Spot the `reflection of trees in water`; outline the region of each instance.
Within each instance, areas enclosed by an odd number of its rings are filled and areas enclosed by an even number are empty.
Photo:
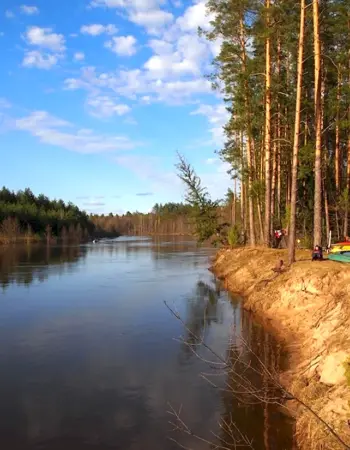
[[[252,447],[256,450],[271,450],[292,448],[293,424],[283,413],[281,407],[273,403],[273,396],[277,399],[280,393],[271,379],[262,369],[262,363],[278,380],[278,372],[284,367],[286,358],[282,351],[280,346],[264,328],[254,322],[252,315],[244,311],[238,302],[234,303],[232,330],[226,353],[227,367],[215,365],[220,361],[203,346],[208,345],[213,348],[212,343],[208,339],[209,330],[212,323],[223,322],[221,314],[223,310],[219,308],[220,286],[215,287],[199,282],[196,287],[195,294],[190,299],[185,322],[185,334],[183,338],[182,353],[187,356],[196,354],[202,361],[214,361],[213,365],[206,363],[204,377],[221,392],[222,412],[219,421],[220,426],[216,441],[212,437],[214,448],[236,449],[238,444],[243,447],[244,442],[242,436],[246,436],[248,441],[254,440]],[[186,425],[178,428],[186,433]],[[221,447],[214,447],[220,442]],[[233,371],[228,367],[234,367]]]
[[[182,348],[184,354],[188,357],[196,352],[202,341],[206,339],[212,323],[217,323],[222,324],[224,319],[222,309],[221,309],[218,301],[221,294],[221,289],[219,284],[214,281],[213,285],[210,285],[202,281],[198,281],[193,293],[188,299],[187,303],[186,322],[185,320],[186,328]]]
[[[293,426],[291,422],[282,412],[281,407],[271,402],[273,396],[278,397],[279,393],[266,372],[262,370],[262,362],[271,374],[275,374],[276,380],[284,362],[284,356],[280,346],[270,334],[261,326],[254,322],[252,316],[248,312],[242,311],[240,336],[237,336],[228,349],[227,356],[234,365],[236,374],[228,373],[225,382],[225,389],[222,394],[223,413],[221,419],[222,423],[235,423],[235,428],[231,427],[232,436],[228,433],[222,432],[221,443],[227,445],[228,441],[234,449],[234,440],[239,438],[239,433],[243,434],[253,441],[253,450],[268,450],[292,448],[293,437]],[[246,392],[248,386],[259,395],[234,394],[239,391]]]
[[[74,264],[81,258],[86,257],[86,252],[83,247],[75,246],[54,246],[29,245],[25,246],[8,246],[0,248],[0,286],[4,289],[11,284],[15,284],[29,285],[36,281],[44,282],[51,274],[61,274],[67,271],[71,271]]]

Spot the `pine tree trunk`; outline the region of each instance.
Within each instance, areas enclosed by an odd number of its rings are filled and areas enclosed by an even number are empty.
[[[349,212],[349,205],[350,183],[350,131],[349,133],[347,143],[347,165],[346,186],[346,194],[345,199],[346,197],[346,202],[344,216],[344,237],[348,236],[348,231],[349,225],[348,227],[349,219],[348,220]],[[350,108],[349,110],[349,121],[350,119]]]
[[[328,197],[326,188],[325,183],[325,181],[323,181],[323,188],[325,207],[325,215],[326,225],[327,241],[328,243],[328,238],[330,234],[330,227],[329,210]]]
[[[278,221],[280,224],[281,220],[281,148],[280,144],[278,144],[277,161],[277,213]]]
[[[232,217],[233,221],[233,226],[237,225],[236,224],[237,219],[236,218],[236,212],[237,194],[237,180],[235,177],[234,181],[234,185],[233,200],[233,213]]]
[[[292,172],[291,197],[290,225],[289,229],[288,250],[289,265],[295,262],[296,223],[297,195],[298,158],[300,129],[301,107],[302,84],[303,78],[303,68],[304,46],[305,16],[305,0],[301,0],[300,29],[299,35],[298,54],[297,77],[297,93],[295,115],[293,149]]]
[[[246,231],[246,223],[245,218],[246,214],[245,209],[244,185],[244,180],[242,175],[241,180],[241,184],[240,188],[241,192],[240,194],[241,208],[241,226],[244,233],[245,235]],[[241,132],[240,141],[241,166],[241,171],[243,175],[244,171],[245,171],[244,156],[244,155],[243,132]]]
[[[270,168],[271,161],[271,40],[269,34],[270,21],[269,17],[270,11],[270,0],[266,0],[265,3],[267,17],[266,22],[267,32],[268,34],[266,40],[266,66],[265,70],[266,74],[265,97],[265,228],[264,243],[269,248],[271,240],[271,166]]]
[[[271,210],[270,227],[270,231],[273,230],[274,225],[275,213],[275,195],[276,191],[277,165],[277,148],[276,143],[274,143],[273,148],[273,158],[272,171],[271,192]]]
[[[322,245],[322,178],[321,169],[322,147],[322,133],[321,120],[322,116],[321,89],[321,48],[320,41],[319,18],[319,0],[313,0],[313,13],[314,35],[314,50],[315,72],[315,122],[316,134],[315,157],[315,183],[314,206],[314,245]]]
[[[258,218],[259,223],[260,239],[260,243],[263,242],[264,237],[264,233],[262,215],[262,210],[260,197],[257,202]]]
[[[247,78],[245,81],[245,107],[246,111],[247,143],[247,154],[248,176],[248,195],[249,223],[249,237],[250,245],[255,246],[256,242],[254,224],[254,207],[252,193],[251,191],[252,187],[253,176],[252,169],[252,144],[251,121],[251,116],[249,94],[249,86]],[[240,35],[242,54],[243,73],[246,74],[247,72],[247,62],[244,27],[244,19],[245,18],[241,17],[240,22]]]
[[[336,122],[335,145],[335,176],[336,190],[337,198],[340,192],[340,122],[340,112],[341,82],[340,67],[338,67],[338,72],[337,95],[337,103]]]
[[[277,128],[277,158],[276,156],[277,162],[277,215],[279,224],[281,220],[281,135],[282,137],[281,130],[281,106],[280,101],[278,95]],[[279,84],[281,84],[281,41],[278,37],[277,54],[277,70],[278,74]]]

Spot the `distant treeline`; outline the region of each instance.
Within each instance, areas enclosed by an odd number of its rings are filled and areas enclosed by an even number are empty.
[[[107,215],[89,215],[70,202],[66,203],[62,200],[51,200],[43,194],[35,196],[30,189],[13,192],[4,187],[0,191],[0,244],[23,241],[47,240],[49,242],[60,241],[67,242],[87,240],[93,237],[113,237],[121,235],[190,235],[195,234],[194,209],[192,205],[181,203],[155,204],[150,213],[128,212],[123,215],[115,215],[111,213]],[[218,207],[219,223],[232,223],[232,195]]]
[[[50,241],[54,239],[71,240],[78,240],[87,239],[89,235],[94,232],[94,226],[87,214],[72,203],[66,203],[62,200],[51,200],[44,195],[35,196],[29,188],[23,191],[13,192],[4,187],[0,191],[0,243],[6,243],[19,241],[24,239],[30,241],[35,240],[39,240],[44,238]]]
[[[179,203],[167,203],[165,204],[156,204],[150,213],[142,213],[138,212],[132,213],[128,212],[123,215],[114,215],[111,213],[108,215],[91,215],[90,217],[96,229],[96,233],[114,233],[118,232],[123,235],[163,235],[193,235],[195,226],[193,220],[193,207],[187,204]],[[231,222],[231,206],[220,206],[219,211],[222,223],[227,222]]]
[[[111,213],[108,215],[91,215],[90,217],[96,229],[96,233],[119,233],[123,235],[138,235],[161,234],[188,235],[192,233],[193,227],[190,219],[191,213],[191,207],[180,203],[167,203],[163,205],[157,203],[150,213],[128,212],[123,215],[114,215]]]

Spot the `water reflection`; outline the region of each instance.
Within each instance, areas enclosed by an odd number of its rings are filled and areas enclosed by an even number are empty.
[[[4,288],[12,284],[20,284],[29,285],[37,281],[42,282],[48,279],[49,276],[56,274],[60,275],[73,270],[78,260],[86,257],[86,250],[77,246],[59,246],[27,245],[25,246],[0,246],[0,285]]]
[[[234,356],[239,349],[235,336],[242,334],[255,350],[266,359],[269,365],[279,366],[280,351],[269,337],[242,312],[239,300],[231,301],[207,269],[210,250],[197,249],[193,242],[174,241],[160,242],[128,239],[76,247],[37,247],[17,249],[0,249],[1,283],[8,288],[2,292],[0,327],[0,447],[15,450],[82,450],[133,449],[172,450],[179,447],[168,438],[174,435],[169,424],[168,405],[182,406],[184,421],[199,435],[212,440],[211,431],[220,434],[219,422],[233,416],[241,429],[260,444],[254,448],[291,449],[283,444],[292,434],[288,424],[275,410],[240,405],[233,399],[210,386],[199,375],[207,370],[206,363],[189,351],[189,344],[205,355],[200,339],[194,339],[193,335],[200,336],[220,354]],[[194,449],[209,450],[210,446],[182,432],[175,437],[182,445]],[[171,315],[163,304],[164,300],[175,307],[185,322],[185,327]],[[281,437],[274,438],[268,427],[280,430]],[[182,334],[185,343],[174,339]],[[269,436],[264,444],[264,433]]]
[[[194,295],[189,298],[184,329],[184,334],[181,338],[182,346],[181,353],[187,360],[192,357],[198,360],[198,365],[203,370],[201,374],[208,384],[221,392],[222,411],[217,420],[219,427],[218,434],[215,427],[209,433],[201,431],[197,436],[199,441],[203,438],[210,441],[217,448],[234,449],[241,446],[257,450],[278,449],[293,449],[292,421],[287,419],[281,407],[271,403],[271,398],[280,395],[274,384],[262,369],[262,362],[271,374],[275,374],[276,380],[280,371],[286,368],[287,358],[280,345],[261,325],[255,322],[251,314],[243,310],[241,302],[238,298],[232,298],[232,318],[230,331],[226,339],[230,342],[224,355],[223,348],[217,336],[213,337],[213,324],[223,324],[227,317],[226,302],[222,300],[221,285],[212,278],[210,285],[199,280],[194,291]],[[171,410],[172,422],[177,430],[185,434],[189,432],[187,425],[178,414],[178,410],[172,406]],[[228,370],[225,361],[234,370]],[[254,394],[248,394],[251,388]],[[192,430],[193,434],[199,433]]]
[[[185,330],[185,336],[183,339],[183,351],[186,356],[193,356],[200,344],[207,339],[212,323],[218,323],[223,324],[226,303],[219,303],[221,291],[218,285],[217,286],[214,278],[212,286],[202,281],[198,281],[194,290],[194,294],[188,298],[186,315]]]

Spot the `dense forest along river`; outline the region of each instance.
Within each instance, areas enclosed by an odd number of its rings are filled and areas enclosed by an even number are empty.
[[[227,387],[228,375],[209,366],[204,360],[213,358],[201,342],[201,338],[224,358],[239,354],[254,365],[254,357],[240,342],[241,335],[270,368],[282,364],[283,354],[272,338],[243,311],[239,299],[231,299],[207,269],[212,249],[198,249],[193,242],[173,239],[123,238],[78,246],[32,246],[0,248],[0,448],[8,450],[108,450],[167,450],[180,448],[178,444],[194,450],[209,450],[211,441],[226,449],[235,448],[224,430],[224,424],[235,423],[239,431],[253,441],[252,449],[291,450],[293,426],[278,409],[239,401],[224,390],[213,387],[202,375],[221,388]],[[175,318],[165,305],[164,301],[180,315],[185,325]],[[178,412],[184,424],[168,412],[172,410]],[[171,422],[176,423],[181,430],[175,430]]]

